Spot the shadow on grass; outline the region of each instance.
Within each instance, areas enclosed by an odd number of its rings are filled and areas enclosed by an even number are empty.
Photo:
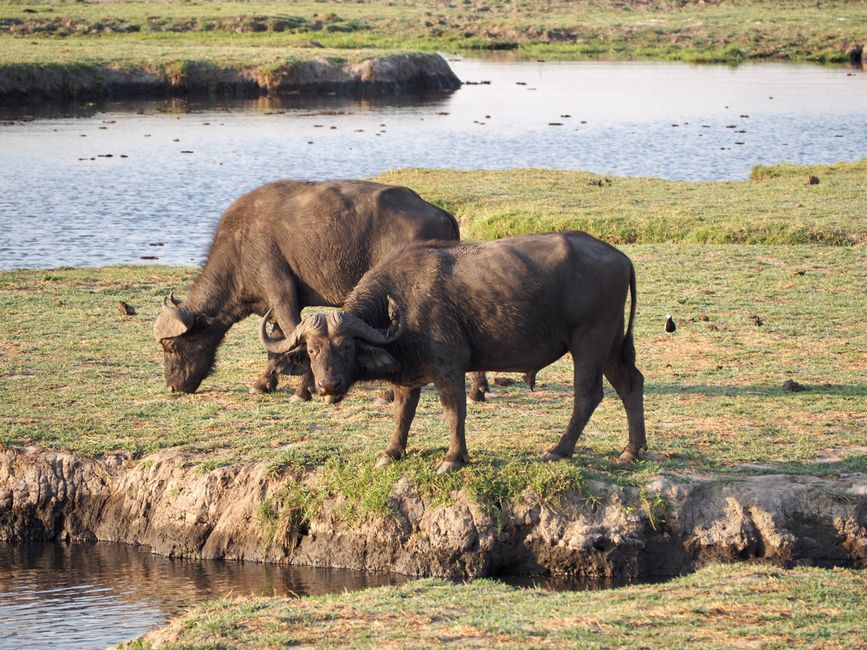
[[[703,385],[668,384],[655,383],[647,382],[645,386],[645,394],[652,395],[702,395],[710,397],[750,395],[762,397],[776,397],[801,394],[809,395],[813,394],[830,395],[844,397],[860,397],[867,396],[867,385],[825,384],[803,384],[804,392],[795,392],[783,390],[782,383],[778,386],[759,385],[747,386]]]

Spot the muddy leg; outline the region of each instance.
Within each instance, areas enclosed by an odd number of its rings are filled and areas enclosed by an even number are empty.
[[[627,364],[621,361],[619,350],[616,355],[606,361],[604,368],[604,375],[615,389],[623,404],[627,415],[629,435],[629,441],[619,458],[619,462],[630,462],[638,459],[643,451],[647,450],[643,402],[644,377],[634,364]]]
[[[375,466],[380,467],[400,459],[404,456],[407,444],[409,430],[415,414],[420,395],[421,388],[407,388],[395,386],[393,390],[395,407],[395,429],[388,447],[379,458]]]
[[[464,375],[452,377],[445,377],[434,381],[435,386],[439,394],[445,417],[451,433],[449,448],[446,454],[436,468],[437,473],[442,473],[456,471],[469,461],[465,435],[466,403],[466,389]]]
[[[471,385],[468,397],[472,402],[482,402],[486,400],[485,393],[490,392],[490,388],[484,372],[473,372],[471,375]]]

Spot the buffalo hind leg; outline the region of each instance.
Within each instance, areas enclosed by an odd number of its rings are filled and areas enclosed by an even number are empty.
[[[444,414],[450,430],[451,435],[448,451],[436,468],[437,473],[443,473],[456,471],[469,462],[469,459],[465,436],[466,404],[466,388],[464,375],[441,377],[433,382],[440,397]]]
[[[614,388],[623,403],[627,415],[629,438],[628,444],[619,457],[619,462],[629,462],[639,459],[642,452],[647,451],[647,446],[644,417],[643,396],[644,379],[642,374],[633,363],[624,361],[618,348],[609,358],[606,362],[603,369],[605,376]]]
[[[467,397],[474,402],[482,402],[486,400],[485,393],[490,392],[490,388],[485,373],[481,372],[473,372],[471,375],[471,382],[470,391]]]
[[[409,430],[414,417],[420,396],[421,388],[407,388],[399,386],[394,386],[393,390],[395,409],[395,429],[388,447],[376,462],[375,466],[380,467],[401,459],[405,454]]]
[[[573,412],[568,426],[557,445],[546,452],[544,460],[558,460],[571,457],[578,439],[603,396],[602,381],[602,362],[598,357],[597,346],[593,337],[582,338],[573,334],[573,343],[570,347],[574,365],[574,399]]]

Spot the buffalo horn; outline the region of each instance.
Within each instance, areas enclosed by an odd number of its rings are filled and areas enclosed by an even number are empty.
[[[264,316],[260,325],[260,339],[269,352],[276,354],[282,354],[292,350],[304,343],[304,335],[308,326],[304,321],[294,328],[290,335],[283,339],[272,338],[267,331],[267,325],[272,310],[269,309]]]
[[[194,316],[183,308],[171,307],[168,303],[170,297],[174,305],[176,303],[173,296],[164,298],[162,312],[155,322],[154,327],[154,335],[157,341],[182,335],[194,326],[195,320]]]
[[[383,330],[374,328],[355,315],[343,312],[341,322],[341,330],[375,345],[384,345],[393,342],[402,335],[404,327],[399,308],[393,299],[389,295],[388,300],[389,317],[398,323],[396,329],[392,334],[388,334],[393,325]]]

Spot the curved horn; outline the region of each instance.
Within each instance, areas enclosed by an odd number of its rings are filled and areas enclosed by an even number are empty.
[[[304,335],[307,329],[307,325],[303,321],[293,330],[291,334],[284,339],[277,339],[270,336],[267,331],[267,324],[272,310],[269,309],[264,316],[260,325],[260,339],[269,352],[276,354],[282,354],[290,351],[298,347],[304,343]]]
[[[391,324],[388,328],[380,330],[371,326],[357,316],[344,312],[339,313],[339,323],[342,330],[375,345],[383,345],[391,343],[400,337],[404,330],[404,321],[397,303],[388,295],[388,311]]]
[[[175,307],[179,307],[181,305],[181,301],[175,298],[172,290],[171,292],[170,290],[169,299]]]
[[[157,341],[182,335],[193,327],[196,318],[184,308],[180,308],[170,307],[167,303],[167,299],[164,298],[163,310],[154,323],[154,336]]]

